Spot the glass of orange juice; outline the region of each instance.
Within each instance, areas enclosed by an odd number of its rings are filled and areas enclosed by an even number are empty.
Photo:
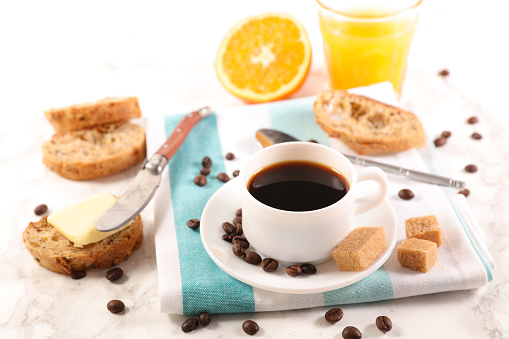
[[[416,26],[420,4],[423,0],[316,0],[319,8],[319,23],[323,38],[324,52],[328,70],[330,87],[337,89],[347,89],[387,81],[391,83],[396,93],[401,94],[402,86],[405,75],[409,50]]]

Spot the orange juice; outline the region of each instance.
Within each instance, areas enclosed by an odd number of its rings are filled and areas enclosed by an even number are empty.
[[[368,85],[389,80],[394,88],[395,92],[401,93],[402,84],[405,74],[408,54],[417,21],[417,11],[412,8],[402,11],[396,11],[379,8],[351,8],[346,12],[335,11],[322,6],[319,11],[320,28],[323,36],[324,52],[329,74],[330,86],[336,89],[345,89]]]

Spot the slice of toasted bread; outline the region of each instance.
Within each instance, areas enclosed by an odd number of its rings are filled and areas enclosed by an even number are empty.
[[[135,250],[141,246],[143,239],[143,225],[140,214],[133,221],[131,225],[112,235],[98,242],[86,245],[82,247],[76,247],[56,229],[52,225],[47,222],[47,216],[43,217],[39,222],[31,222],[24,231],[22,236],[25,246],[29,252],[40,265],[54,272],[64,274],[70,274],[74,271],[86,270],[92,268],[110,268],[129,258]]]
[[[53,171],[66,178],[76,180],[88,180],[119,172],[145,159],[146,151],[145,130],[139,125],[127,122],[97,126],[92,128],[57,134],[43,144],[43,163]]]
[[[54,128],[57,133],[61,133],[65,132],[93,127],[99,125],[128,120],[132,118],[141,117],[141,111],[137,97],[127,97],[123,98],[107,98],[91,103],[80,104],[59,108],[53,108],[43,113]]]
[[[317,122],[330,136],[338,138],[349,147],[358,153],[363,155],[387,153],[404,151],[416,147],[422,147],[425,143],[425,134],[421,123],[416,115],[397,107],[392,106],[358,95],[352,94],[342,90],[328,90],[321,93],[317,98],[313,107]]]

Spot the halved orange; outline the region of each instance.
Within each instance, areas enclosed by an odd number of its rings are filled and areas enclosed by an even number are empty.
[[[217,54],[215,67],[219,80],[227,90],[236,96],[253,103],[267,102],[286,98],[296,91],[303,83],[308,73],[312,57],[311,46],[307,34],[302,24],[295,18],[289,14],[271,12],[260,15],[247,17],[231,28],[221,43]]]

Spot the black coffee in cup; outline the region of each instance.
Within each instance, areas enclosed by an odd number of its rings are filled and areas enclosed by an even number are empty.
[[[348,191],[349,187],[348,181],[336,170],[326,166],[317,163],[305,161],[289,161],[274,164],[263,168],[254,174],[250,179],[247,186],[251,195],[259,201],[264,204],[277,209],[291,211],[308,211],[320,209],[331,205],[343,198]]]

